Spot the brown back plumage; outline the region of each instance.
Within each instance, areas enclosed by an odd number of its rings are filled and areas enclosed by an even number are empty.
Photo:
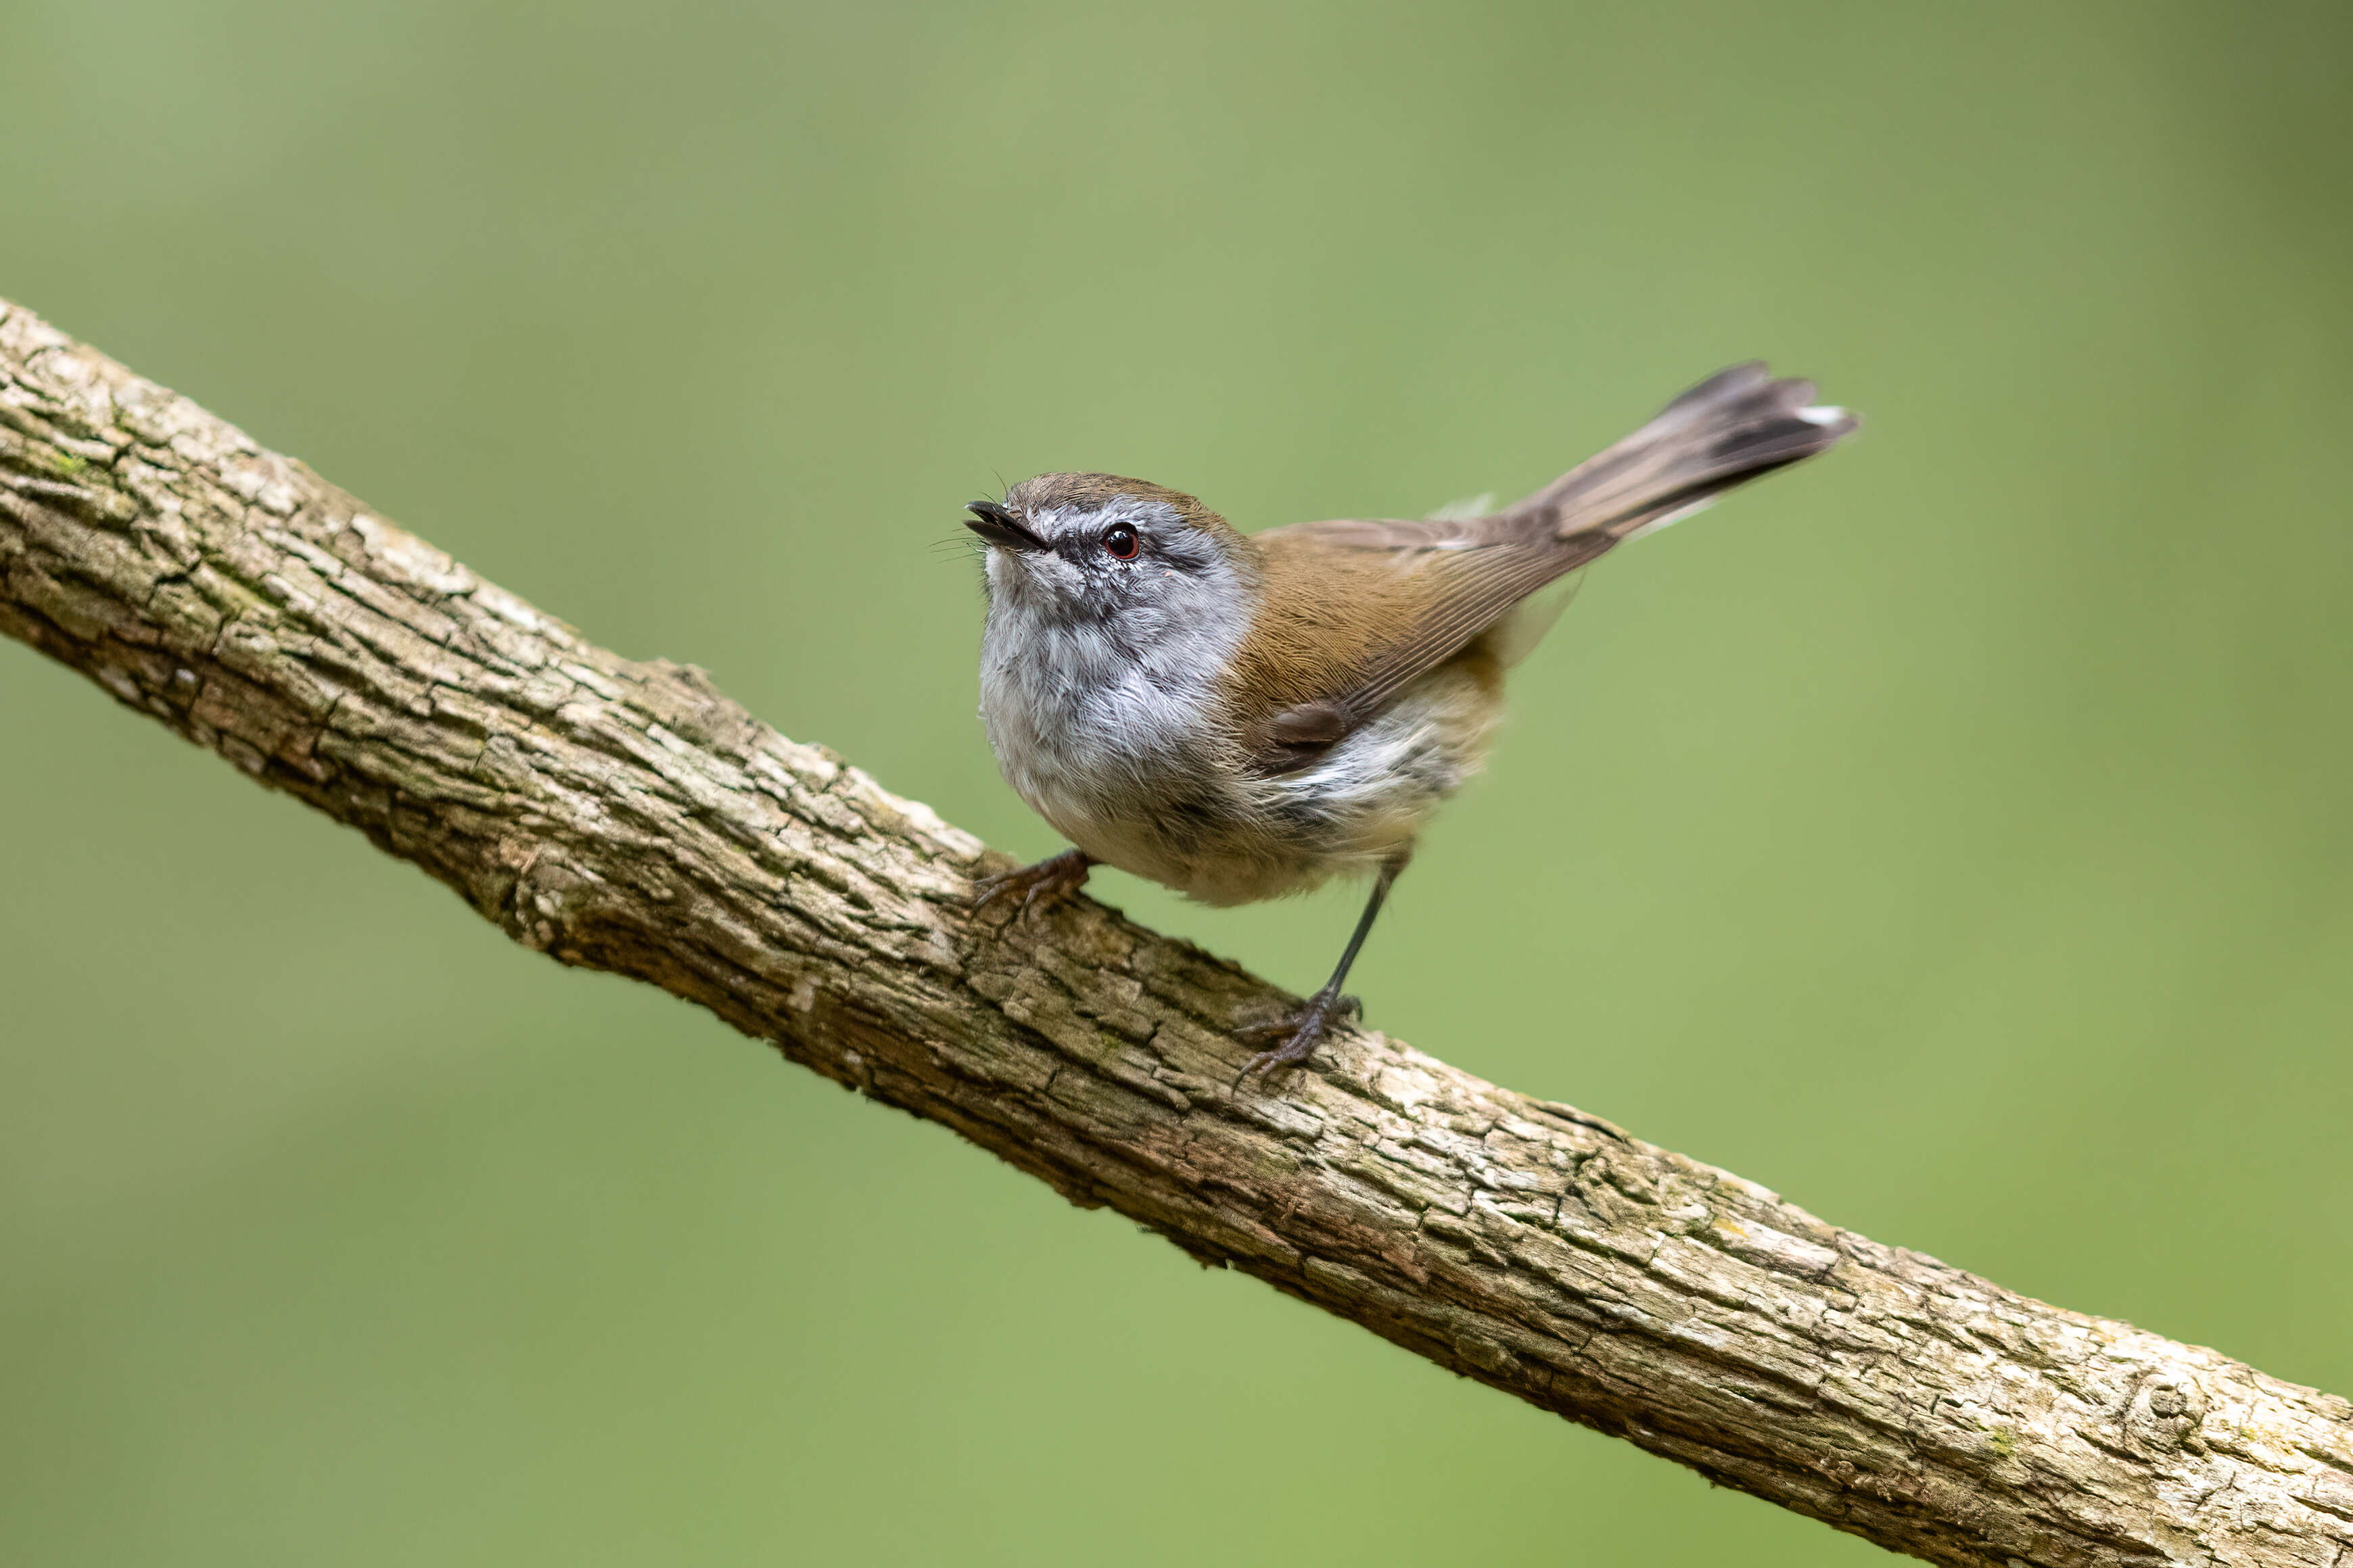
[[[1287,525],[1243,539],[1263,575],[1261,608],[1229,677],[1247,744],[1259,769],[1281,773],[1304,764],[1376,714],[1419,677],[1461,656],[1524,598],[1645,529],[1661,525],[1743,482],[1829,447],[1857,426],[1844,410],[1810,408],[1815,388],[1805,380],[1773,380],[1761,362],[1725,370],[1674,399],[1649,424],[1507,510],[1463,521],[1337,521]]]

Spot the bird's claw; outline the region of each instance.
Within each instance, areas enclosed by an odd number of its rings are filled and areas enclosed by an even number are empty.
[[[1278,1020],[1239,1027],[1234,1034],[1245,1043],[1252,1044],[1279,1038],[1283,1042],[1253,1057],[1243,1068],[1240,1078],[1299,1064],[1305,1061],[1333,1026],[1353,1023],[1361,1016],[1361,1002],[1353,995],[1319,993],[1296,1012]]]
[[[1000,899],[1018,894],[1020,902],[1008,924],[1027,921],[1034,911],[1050,909],[1071,896],[1085,884],[1093,861],[1081,851],[1071,850],[1027,867],[985,878],[978,883],[969,905],[976,912]]]

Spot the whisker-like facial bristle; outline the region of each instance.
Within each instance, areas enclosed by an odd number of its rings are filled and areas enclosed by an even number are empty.
[[[944,536],[926,546],[926,552],[935,559],[966,559],[976,561],[985,559],[988,546],[968,531],[955,535]]]

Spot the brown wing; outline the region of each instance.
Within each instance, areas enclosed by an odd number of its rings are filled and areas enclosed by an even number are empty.
[[[1382,710],[1412,681],[1455,657],[1525,597],[1608,550],[1617,540],[1605,534],[1561,540],[1548,528],[1499,528],[1493,518],[1462,522],[1338,521],[1292,525],[1252,536],[1265,572],[1263,610],[1237,661],[1237,686],[1257,714],[1245,731],[1258,766],[1277,773],[1305,765]]]
[[[1414,680],[1459,655],[1524,598],[1639,532],[1707,504],[1726,489],[1830,447],[1857,426],[1843,410],[1811,407],[1811,383],[1771,379],[1761,363],[1736,366],[1682,394],[1648,425],[1506,511],[1474,520],[1419,521],[1345,520],[1289,525],[1250,536],[1265,569],[1264,607],[1236,662],[1236,688],[1247,707],[1245,738],[1258,767],[1275,773],[1303,766],[1381,710]]]

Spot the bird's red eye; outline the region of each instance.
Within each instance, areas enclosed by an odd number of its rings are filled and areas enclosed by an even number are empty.
[[[1103,537],[1103,545],[1107,553],[1118,560],[1128,560],[1135,558],[1140,547],[1139,538],[1134,528],[1122,524],[1111,528]]]

